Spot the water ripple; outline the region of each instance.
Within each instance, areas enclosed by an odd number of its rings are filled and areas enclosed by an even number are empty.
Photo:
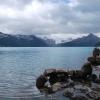
[[[47,98],[45,99],[43,94],[40,93],[37,89],[35,85],[36,83],[36,79],[45,69],[50,68],[67,68],[70,66],[75,68],[75,66],[78,66],[78,69],[84,62],[84,61],[90,53],[93,50],[90,48],[0,48],[0,100],[47,100],[47,99],[50,100],[50,98]],[[62,99],[64,100],[64,98]],[[58,100],[60,100],[59,98]]]

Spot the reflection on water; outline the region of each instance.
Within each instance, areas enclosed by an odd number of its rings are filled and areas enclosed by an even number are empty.
[[[40,93],[35,86],[35,81],[36,79],[45,69],[50,68],[63,68],[65,69],[80,68],[84,62],[85,62],[87,57],[92,54],[92,48],[88,47],[89,48],[57,48],[59,47],[55,48],[12,48],[6,47],[8,48],[2,47],[0,49],[0,100],[39,100],[49,100],[52,98],[49,96],[47,97]],[[67,99],[59,95],[56,94],[58,99],[56,100],[61,100],[62,98],[64,99],[62,100]]]

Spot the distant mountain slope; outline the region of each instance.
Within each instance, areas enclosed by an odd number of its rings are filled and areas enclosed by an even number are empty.
[[[98,46],[100,47],[100,42],[99,42],[95,45]]]
[[[0,33],[0,46],[3,47],[43,47],[48,46],[44,40],[33,35],[11,35],[5,34],[1,32]]]
[[[85,47],[91,46],[95,46],[99,41],[100,43],[100,38],[92,34],[87,35],[89,36],[84,36],[84,37],[73,40],[69,42],[61,43],[56,46],[67,47],[69,46],[70,47],[75,47],[79,46],[83,47],[87,46]]]

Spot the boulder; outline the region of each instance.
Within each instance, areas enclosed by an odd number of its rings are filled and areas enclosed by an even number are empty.
[[[96,57],[100,55],[100,49],[98,48],[94,48],[93,53],[93,57]]]
[[[47,82],[47,78],[43,75],[41,75],[37,78],[36,82],[36,86],[39,90],[40,89],[44,88],[45,83]]]

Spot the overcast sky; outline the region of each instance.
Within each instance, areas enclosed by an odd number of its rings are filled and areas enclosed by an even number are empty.
[[[69,34],[66,36],[72,36],[70,37],[77,36],[84,34],[92,33],[99,34],[100,32],[100,0],[0,0],[0,31],[2,32],[16,34],[28,34],[43,35],[59,37],[65,37],[66,34]],[[72,35],[69,35],[70,34]]]

